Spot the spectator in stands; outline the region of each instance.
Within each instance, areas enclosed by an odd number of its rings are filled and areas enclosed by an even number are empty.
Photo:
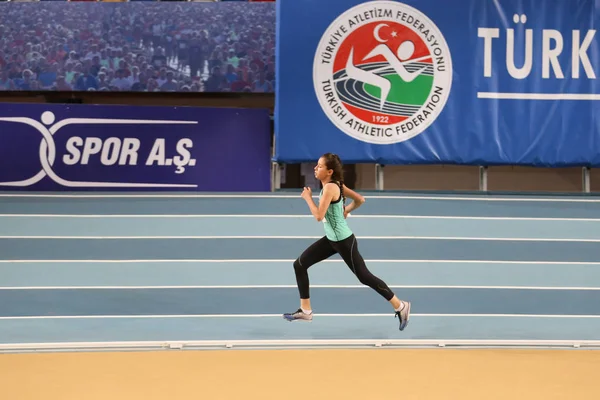
[[[246,91],[247,88],[250,92],[252,90],[251,85],[245,77],[253,73],[245,73],[241,72],[237,74],[237,80],[231,84],[231,91],[235,92],[239,92]]]
[[[214,92],[218,92],[224,89],[229,87],[228,83],[225,77],[221,72],[221,68],[217,66],[213,68],[212,74],[205,82],[205,91]]]
[[[231,85],[233,83],[238,80],[238,76],[233,65],[230,62],[227,66],[225,77],[227,81],[227,83]]]
[[[15,85],[14,87],[14,83],[11,78],[10,80],[9,74],[7,70],[3,70],[5,71],[0,72],[0,90],[16,90]]]
[[[120,68],[115,71],[115,77],[110,81],[110,85],[116,87],[120,91],[129,91],[133,85],[133,81],[131,77],[127,73],[125,69]]]
[[[98,81],[97,86],[98,90],[109,89],[110,85],[108,80],[107,79],[106,71],[105,73],[104,70],[99,72],[97,77]]]
[[[40,71],[38,75],[38,79],[40,83],[41,89],[50,89],[56,80],[58,76],[58,62],[54,61],[51,57],[50,60],[51,64],[45,63],[45,65]]]
[[[173,71],[168,71],[166,74],[166,80],[160,87],[161,91],[177,91],[179,88],[177,81],[174,80],[173,75]]]
[[[265,73],[263,69],[258,72],[259,79],[254,82],[254,85],[252,89],[253,92],[264,92],[262,93],[272,92],[272,88],[270,82],[266,81],[265,77]]]
[[[96,90],[98,86],[96,78],[92,75],[90,70],[87,67],[82,74],[76,79],[75,84],[75,89],[81,91],[87,91],[90,89]]]
[[[54,89],[58,91],[69,91],[73,90],[73,87],[68,83],[67,83],[65,78],[63,75],[59,75],[56,84],[54,85]]]

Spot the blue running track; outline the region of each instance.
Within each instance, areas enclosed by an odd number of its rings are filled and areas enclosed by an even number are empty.
[[[0,351],[182,347],[186,348],[397,345],[408,346],[543,346],[600,347],[600,199],[589,197],[411,195],[366,193],[367,203],[348,219],[369,267],[402,298],[413,302],[411,321],[405,331],[401,333],[390,305],[374,291],[361,285],[338,255],[309,269],[314,317],[313,323],[283,321],[281,313],[293,311],[300,305],[291,262],[311,243],[323,235],[322,226],[312,218],[303,200],[296,194],[0,194]]]

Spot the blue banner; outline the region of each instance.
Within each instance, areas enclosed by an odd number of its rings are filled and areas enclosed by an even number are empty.
[[[276,161],[287,163],[313,161],[326,152],[335,152],[347,163],[416,164],[521,165],[556,167],[600,164],[600,143],[598,132],[600,89],[596,83],[600,66],[600,47],[594,27],[600,23],[595,0],[413,0],[391,1],[337,0],[278,1],[276,121]]]
[[[270,191],[270,171],[271,141],[269,112],[265,109],[238,109],[216,108],[72,105],[26,104],[1,104],[0,109],[0,190],[65,191],[96,190],[125,191],[136,190],[159,191]]]

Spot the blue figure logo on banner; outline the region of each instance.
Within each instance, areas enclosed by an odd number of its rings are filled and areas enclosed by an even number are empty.
[[[55,122],[55,114],[50,111],[44,111],[41,116],[41,123],[35,119],[24,117],[0,117],[0,121],[10,122],[28,125],[36,129],[42,136],[39,148],[41,170],[30,178],[7,182],[0,182],[0,186],[6,186],[25,187],[34,185],[40,181],[46,176],[58,184],[67,187],[108,188],[171,188],[198,187],[194,184],[147,183],[133,182],[117,182],[75,181],[64,179],[57,174],[52,168],[56,158],[57,147],[53,136],[62,128],[71,125],[109,125],[175,124],[197,124],[197,121],[155,120],[133,119],[91,118],[70,118]],[[140,139],[111,137],[104,141],[100,138],[94,137],[83,138],[79,136],[71,136],[66,143],[66,153],[61,161],[66,165],[88,164],[90,157],[99,154],[101,164],[105,166],[118,165],[133,165],[137,163]],[[182,173],[187,165],[195,166],[196,160],[190,158],[190,151],[185,147],[191,147],[194,143],[189,139],[181,139],[177,144],[177,150],[180,154],[172,159],[164,157],[164,139],[158,138],[154,143],[145,165],[170,165],[174,163],[176,167],[175,173]]]
[[[0,110],[0,190],[63,191],[92,191],[105,190],[128,191],[152,190],[169,191],[270,191],[270,159],[271,145],[269,113],[267,109],[130,106],[31,104],[5,104]],[[216,174],[214,165],[220,165]]]

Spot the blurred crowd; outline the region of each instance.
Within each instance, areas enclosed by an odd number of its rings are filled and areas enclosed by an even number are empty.
[[[214,92],[274,92],[275,83],[275,4],[271,1],[242,1],[238,0],[162,1],[106,1],[78,1],[68,5],[61,1],[46,1],[36,2],[15,0],[0,4],[0,91],[52,90],[57,91]]]

